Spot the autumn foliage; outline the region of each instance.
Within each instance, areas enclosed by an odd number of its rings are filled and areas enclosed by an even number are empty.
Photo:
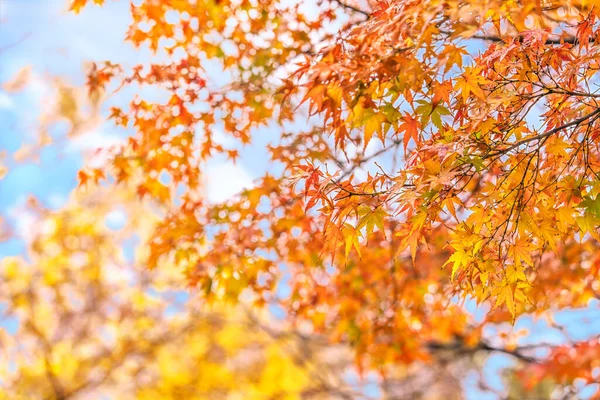
[[[5,306],[3,318],[18,318],[19,327],[14,337],[2,331],[1,373],[0,398],[9,400],[106,398],[117,399],[246,398],[253,399],[285,395],[294,399],[322,385],[322,393],[326,393],[334,370],[325,360],[316,367],[317,358],[307,355],[301,360],[294,358],[302,341],[294,337],[278,337],[254,318],[240,310],[217,307],[201,309],[176,293],[178,286],[183,285],[182,276],[166,271],[154,275],[134,264],[145,256],[139,248],[132,261],[126,257],[127,241],[133,232],[143,234],[153,222],[150,210],[143,206],[130,207],[132,196],[124,191],[98,192],[75,197],[61,212],[51,212],[32,200],[29,205],[41,229],[34,234],[26,257],[7,257],[0,262],[1,290],[0,299]],[[114,211],[127,213],[127,224],[117,230],[106,227],[105,220]],[[305,346],[316,345],[308,341]]]
[[[311,331],[327,337],[333,343],[351,344],[359,371],[375,369],[384,377],[401,366],[439,363],[442,354],[505,353],[522,362],[515,374],[529,390],[547,378],[568,388],[579,378],[585,385],[599,382],[600,346],[597,339],[558,346],[521,347],[503,337],[492,346],[484,330],[529,314],[553,322],[553,313],[568,308],[587,307],[600,296],[600,147],[600,80],[600,5],[593,1],[410,0],[297,2],[272,0],[147,0],[130,2],[131,23],[125,40],[136,48],[149,48],[153,60],[131,67],[97,59],[88,72],[87,95],[94,115],[109,120],[129,135],[125,145],[103,150],[108,161],[103,167],[86,167],[79,172],[80,191],[126,187],[141,202],[150,202],[161,212],[149,238],[143,265],[159,274],[175,271],[203,304],[239,303],[258,308],[277,302],[293,325],[309,324]],[[211,174],[207,164],[213,157],[242,158],[246,148],[268,158],[268,169],[252,186],[225,202],[211,202],[205,197],[204,176]],[[74,0],[70,10],[90,12],[104,1]],[[112,103],[114,95],[130,89],[139,92],[124,105]],[[487,311],[483,319],[475,319],[465,306],[468,301]],[[75,125],[85,123],[67,106],[60,115]],[[277,297],[277,287],[289,276],[290,297]]]

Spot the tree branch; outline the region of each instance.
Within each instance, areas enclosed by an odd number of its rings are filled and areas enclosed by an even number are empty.
[[[507,42],[514,39],[521,41],[523,40],[523,35],[512,36],[502,37],[496,35],[480,34],[467,37],[465,39],[475,39],[493,42]],[[556,45],[565,43],[573,45],[579,44],[579,41],[577,37],[568,35],[564,37],[556,38],[548,38],[545,42],[545,44],[550,45]],[[451,35],[454,33],[450,31],[440,30],[440,33],[447,35]],[[595,42],[595,38],[590,37],[589,42],[591,43]]]
[[[496,42],[504,42],[515,38],[520,41],[523,40],[523,36],[521,35],[514,37],[502,38],[498,36],[492,35],[475,35],[468,38]],[[550,45],[555,45],[565,43],[575,45],[579,43],[577,37],[573,36],[569,36],[561,38],[551,39],[550,38],[545,41],[545,44]],[[590,38],[590,42],[594,42],[593,38]]]
[[[370,13],[366,11],[352,5],[348,4],[341,0],[329,0],[339,5],[340,7],[351,11],[362,15],[368,18],[370,17]]]
[[[426,348],[431,351],[453,351],[465,355],[474,353],[481,350],[491,352],[500,352],[514,357],[528,363],[538,363],[539,361],[535,358],[524,354],[517,349],[513,350],[509,350],[505,348],[494,347],[484,342],[480,342],[476,347],[469,347],[465,345],[461,338],[456,338],[459,340],[449,343],[430,342],[426,346]]]
[[[1,47],[0,48],[0,52],[4,52],[20,44],[26,40],[31,36],[32,36],[32,32],[27,32],[14,42],[5,45]]]
[[[491,153],[485,156],[484,158],[492,157],[506,153],[524,144],[534,141],[540,140],[559,132],[564,129],[574,126],[576,126],[597,115],[600,114],[600,108],[592,112],[579,118],[573,120],[568,123],[562,125],[552,129],[542,134],[530,137],[519,141],[504,149],[499,150]]]

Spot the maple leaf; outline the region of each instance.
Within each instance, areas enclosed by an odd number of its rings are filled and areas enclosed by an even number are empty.
[[[78,173],[78,179],[80,188],[81,187],[86,185],[90,178],[90,175],[82,170],[81,169]]]
[[[381,135],[381,132],[383,128],[382,126],[384,122],[387,122],[387,119],[385,115],[381,113],[374,113],[370,110],[365,112],[363,118],[367,119],[364,128],[364,132],[365,136],[364,141],[364,150],[367,147],[374,133],[377,133]]]
[[[86,5],[87,1],[88,0],[72,0],[71,5],[69,9],[70,11],[74,11],[75,13],[79,13],[82,8]]]
[[[600,218],[600,194],[594,198],[590,196],[584,196],[583,201],[578,206],[585,209],[585,213],[593,215],[597,218]]]
[[[525,262],[528,265],[533,267],[533,263],[531,255],[535,247],[531,245],[528,240],[523,239],[519,238],[517,242],[513,245],[512,249],[515,262],[517,266],[521,266],[521,262]]]
[[[556,210],[556,216],[558,223],[559,228],[564,231],[575,225],[576,223],[574,216],[575,212],[572,208],[566,206],[562,206]]]
[[[451,262],[453,264],[451,274],[451,279],[455,279],[454,278],[456,274],[463,266],[467,266],[470,262],[471,256],[462,250],[457,250],[452,254],[444,264],[442,268]]]
[[[513,325],[516,317],[516,304],[515,300],[516,284],[504,284],[504,282],[501,286],[494,289],[493,295],[495,296],[496,300],[494,308],[504,305],[507,307],[511,315],[511,322]]]
[[[360,238],[362,238],[362,234],[359,229],[356,228],[350,224],[344,224],[342,231],[343,235],[345,244],[345,256],[348,257],[352,248],[354,248],[360,256]]]
[[[372,210],[368,207],[365,206],[358,209],[358,213],[362,216],[357,226],[357,229],[362,229],[360,228],[366,227],[367,238],[371,236],[376,225],[382,233],[385,233],[384,221],[388,214],[381,207],[377,207]]]
[[[71,3],[69,10],[74,12],[78,14],[81,10],[86,4],[88,0],[72,0]],[[93,0],[93,1],[96,5],[100,5],[100,6],[104,4],[104,0]]]
[[[398,132],[404,132],[403,139],[403,144],[405,153],[409,143],[411,139],[417,144],[419,143],[419,134],[421,126],[419,122],[416,118],[413,118],[410,114],[406,113],[402,118],[402,123],[398,128]]]
[[[466,103],[472,93],[481,100],[486,100],[485,94],[480,86],[485,84],[488,82],[486,78],[481,75],[481,67],[466,67],[463,74],[456,80],[455,87],[456,90],[461,92],[463,102]]]
[[[480,334],[490,324],[514,323],[518,314],[534,312],[551,317],[555,310],[588,306],[598,285],[599,199],[598,111],[593,83],[600,63],[596,9],[588,2],[573,2],[567,7],[544,7],[538,2],[461,2],[459,7],[441,7],[437,0],[351,4],[323,4],[309,17],[298,8],[276,1],[267,5],[244,2],[234,13],[229,2],[191,2],[176,0],[133,3],[126,42],[166,55],[127,69],[114,63],[96,64],[88,76],[87,99],[67,89],[54,98],[59,113],[39,120],[62,118],[86,128],[96,124],[87,109],[107,117],[100,92],[113,82],[120,96],[138,93],[109,112],[115,124],[132,129],[125,145],[109,153],[107,187],[127,187],[140,203],[151,201],[162,208],[149,242],[147,269],[185,271],[185,280],[204,301],[252,299],[259,308],[271,303],[284,268],[290,280],[290,301],[281,306],[294,324],[307,322],[316,331],[352,345],[360,372],[379,366],[436,362],[437,354],[430,347],[452,342],[452,349],[485,348]],[[261,153],[270,179],[258,179],[252,190],[242,190],[217,206],[202,189],[202,176],[211,175],[212,161],[230,158],[245,166]],[[492,306],[493,310],[476,322],[450,299],[455,295]],[[95,182],[106,178],[89,167],[79,174],[80,186]],[[212,63],[223,68],[227,85],[213,84]],[[39,146],[23,143],[29,155],[52,143],[40,133]],[[190,372],[184,369],[169,375],[168,362],[160,363],[169,382]],[[170,92],[166,98],[153,98],[138,87]],[[43,277],[55,285],[65,277],[54,270]],[[367,148],[376,133],[383,145],[374,152]],[[271,382],[279,382],[277,366],[268,372]],[[526,359],[510,345],[499,350]],[[272,383],[264,383],[264,392],[276,397]],[[76,0],[70,7],[79,12],[86,2]],[[262,127],[270,128],[269,140],[261,140]],[[33,74],[15,85],[20,88],[35,78]],[[573,376],[591,376],[580,369]]]
[[[581,46],[587,50],[589,47],[590,38],[593,33],[593,27],[595,18],[595,14],[590,13],[586,18],[578,23],[576,32],[576,36]]]
[[[590,233],[594,238],[600,242],[600,236],[598,233],[598,228],[600,225],[600,219],[592,213],[586,213],[581,217],[576,217],[575,219],[580,230],[582,234]]]
[[[446,54],[446,62],[444,72],[446,73],[450,71],[454,65],[461,69],[463,64],[463,56],[468,54],[466,50],[462,47],[458,47],[454,45],[450,45],[445,48],[444,56]]]

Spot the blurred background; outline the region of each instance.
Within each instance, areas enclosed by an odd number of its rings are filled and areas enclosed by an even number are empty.
[[[131,190],[99,188],[77,189],[81,167],[103,165],[103,150],[125,142],[128,132],[102,120],[110,110],[87,96],[85,75],[92,61],[110,60],[130,66],[156,57],[123,41],[131,19],[126,0],[85,8],[79,16],[69,12],[64,0],[0,0],[0,263],[0,372],[0,395],[7,399],[197,399],[391,398],[547,399],[558,384],[546,380],[526,394],[513,369],[519,361],[507,353],[461,353],[450,348],[439,349],[437,362],[390,369],[388,376],[357,371],[351,350],[343,345],[333,345],[306,327],[290,325],[276,304],[260,312],[240,304],[202,305],[188,289],[184,277],[173,267],[150,271],[143,264],[148,250],[143,246],[160,214],[150,204],[140,203]],[[556,314],[554,323],[529,317],[518,318],[515,328],[506,325],[490,326],[486,334],[491,340],[511,338],[515,345],[558,344],[571,340],[583,340],[600,334],[598,300],[591,301],[589,309],[567,310]],[[212,202],[223,202],[251,185],[267,168],[264,146],[277,132],[264,127],[251,147],[240,148],[241,158],[235,162],[219,156],[208,161],[204,195]],[[111,104],[125,104],[132,97],[132,87],[111,95]],[[475,320],[483,318],[487,310],[465,305]],[[596,386],[580,387],[578,397],[591,396]],[[290,293],[284,278],[277,290],[281,298]],[[215,66],[214,80],[227,81],[228,77]],[[228,137],[215,133],[216,140],[235,146]],[[162,96],[146,88],[145,96]]]

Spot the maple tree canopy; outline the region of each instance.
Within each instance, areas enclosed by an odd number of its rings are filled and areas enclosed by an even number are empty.
[[[126,260],[126,243],[131,233],[142,234],[156,221],[151,208],[137,202],[134,193],[126,189],[103,188],[76,194],[62,210],[53,213],[34,200],[28,201],[28,207],[41,230],[31,234],[27,257],[6,257],[0,260],[0,300],[3,305],[3,317],[19,318],[19,326],[13,336],[1,329],[0,370],[2,374],[0,398],[8,400],[105,398],[150,400],[161,399],[263,399],[267,396],[295,399],[315,391],[333,396],[339,391],[356,389],[341,385],[342,375],[334,365],[344,366],[345,354],[325,360],[319,357],[322,342],[262,325],[264,320],[229,307],[201,308],[173,294],[185,282],[178,270],[165,268],[148,279],[146,270],[133,266],[144,259],[144,251],[137,251],[134,260]],[[127,215],[127,223],[118,230],[107,227],[105,222],[117,203]],[[298,347],[312,350],[296,357]]]
[[[280,1],[276,0],[144,0],[131,2],[131,23],[125,40],[137,47],[149,47],[157,61],[129,67],[109,61],[95,63],[87,78],[90,99],[130,87],[141,89],[127,106],[110,108],[110,120],[132,133],[125,145],[112,149],[106,169],[85,168],[78,174],[82,188],[101,181],[134,186],[139,196],[156,202],[163,210],[162,220],[149,241],[148,268],[160,268],[167,261],[187,275],[187,282],[207,301],[242,299],[258,306],[278,300],[291,320],[311,322],[314,330],[354,345],[359,365],[369,367],[429,360],[431,348],[459,340],[466,348],[483,349],[482,329],[490,324],[508,322],[525,313],[550,317],[554,311],[569,307],[585,307],[599,295],[600,139],[598,72],[600,68],[600,9],[595,1],[481,0]],[[262,147],[271,165],[253,187],[224,202],[210,202],[202,195],[206,161],[219,154],[237,160],[244,148]],[[533,380],[549,375],[568,384],[578,377],[591,384],[600,355],[600,344],[595,340],[552,349],[551,355],[524,372]],[[490,306],[484,320],[475,320],[460,299]],[[291,296],[277,300],[275,289],[285,274],[290,275]],[[278,134],[266,144],[255,133],[266,127]],[[87,0],[74,0],[70,9],[79,13]],[[502,350],[529,361],[517,348]],[[165,96],[144,96],[147,86]],[[215,67],[226,78],[215,81]]]

